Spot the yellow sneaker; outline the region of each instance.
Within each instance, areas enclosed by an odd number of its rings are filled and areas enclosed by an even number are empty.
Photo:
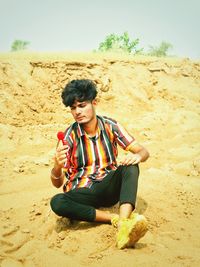
[[[117,247],[120,249],[131,247],[133,247],[138,240],[143,237],[148,230],[147,221],[145,217],[136,213],[132,213],[129,219],[122,219],[120,222],[120,226],[117,235]]]

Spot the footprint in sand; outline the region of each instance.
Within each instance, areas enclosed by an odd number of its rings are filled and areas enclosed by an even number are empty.
[[[3,249],[3,251],[5,254],[14,252],[20,248],[27,242],[30,240],[30,231],[27,229],[20,231],[19,226],[10,226],[9,228],[5,228],[5,229],[2,233],[1,237],[0,238],[0,242]]]

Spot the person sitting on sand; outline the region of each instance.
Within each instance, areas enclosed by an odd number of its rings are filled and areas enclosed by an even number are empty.
[[[66,85],[62,92],[62,100],[65,106],[70,108],[75,122],[66,129],[64,137],[65,143],[58,142],[54,159],[54,166],[51,172],[51,180],[53,185],[58,188],[63,185],[63,193],[56,194],[51,200],[50,204],[53,211],[59,216],[65,217],[76,220],[92,222],[110,223],[118,228],[116,244],[118,248],[133,247],[136,242],[147,232],[147,222],[144,216],[134,213],[137,193],[139,170],[138,164],[147,160],[149,156],[148,151],[141,145],[118,122],[113,119],[103,116],[96,115],[95,108],[97,104],[97,90],[94,82],[87,79],[77,79],[70,82]],[[117,163],[117,144],[130,153],[121,161],[119,165]],[[100,210],[101,207],[110,207],[114,205],[119,202],[119,215]]]

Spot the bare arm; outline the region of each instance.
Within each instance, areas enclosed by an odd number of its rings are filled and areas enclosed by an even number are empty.
[[[122,165],[131,165],[138,164],[138,163],[146,161],[149,157],[149,153],[146,148],[145,148],[141,145],[138,143],[133,143],[132,145],[131,143],[127,150],[131,152],[131,155],[129,152],[129,155],[124,159],[121,162]]]
[[[61,187],[63,185],[64,179],[64,174],[62,170],[67,159],[66,158],[66,154],[68,150],[68,146],[66,145],[58,144],[54,158],[54,166],[51,172],[51,180],[53,185],[57,188]]]

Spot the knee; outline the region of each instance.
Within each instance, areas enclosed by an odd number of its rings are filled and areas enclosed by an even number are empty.
[[[62,216],[62,202],[63,194],[58,194],[56,195],[51,199],[50,204],[51,208],[53,211],[55,213],[60,216]]]
[[[123,167],[123,171],[126,173],[131,174],[129,175],[134,176],[138,177],[139,175],[139,168],[138,164],[133,164],[135,165],[124,165]]]
[[[131,171],[137,175],[139,175],[139,165],[138,164],[134,164],[134,165],[127,166],[131,168]]]

